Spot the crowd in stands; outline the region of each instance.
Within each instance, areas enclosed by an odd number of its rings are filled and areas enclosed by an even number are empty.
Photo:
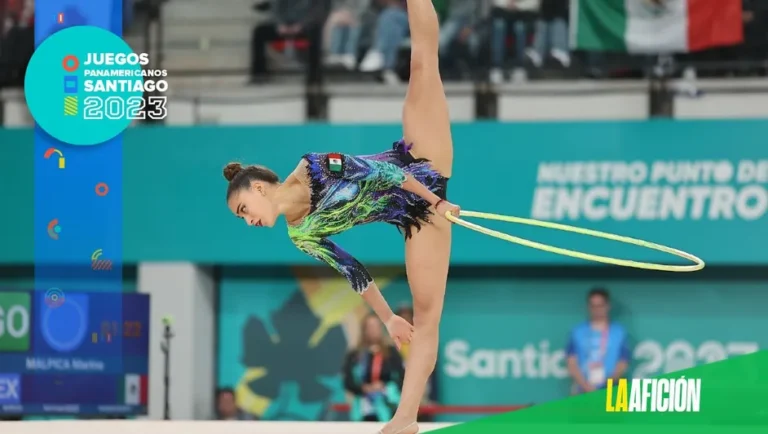
[[[575,52],[569,49],[569,0],[432,0],[441,18],[440,53],[444,79],[465,80],[485,78],[496,84],[506,81],[525,82],[528,78],[619,77],[643,76],[656,60],[653,56],[633,56],[613,53]],[[268,12],[270,19],[255,26],[251,39],[251,59],[250,76],[254,82],[264,82],[279,72],[270,65],[270,53],[278,50],[282,56],[297,56],[306,66],[309,81],[322,71],[341,72],[343,79],[373,76],[386,83],[394,84],[407,80],[409,44],[406,0],[256,0],[255,9]],[[743,0],[743,19],[745,42],[740,45],[675,56],[677,63],[720,63],[720,67],[700,69],[698,76],[766,75],[766,60],[768,56],[768,0]],[[34,0],[0,0],[0,87],[21,86],[27,64],[34,48]],[[125,11],[124,16],[131,17],[131,11]]]
[[[627,77],[648,74],[650,56],[632,56],[624,54],[572,52],[569,48],[569,0],[432,0],[441,18],[440,53],[445,78],[472,79],[483,73],[496,85],[505,81],[524,82],[531,76],[564,78],[573,77]],[[260,82],[269,77],[266,52],[269,42],[276,40],[300,40],[309,52],[308,62],[322,57],[325,68],[373,74],[386,83],[398,83],[407,79],[408,41],[407,2],[403,0],[262,0],[258,7],[264,10],[272,7],[273,21],[256,27],[252,39],[253,64],[251,75]],[[750,61],[752,65],[703,72],[718,75],[765,74],[765,66],[758,64],[768,58],[768,2],[757,0],[743,0],[745,44],[676,56],[680,62]]]

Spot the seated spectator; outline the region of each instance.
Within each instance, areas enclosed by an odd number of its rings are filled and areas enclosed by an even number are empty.
[[[331,13],[326,24],[326,33],[329,46],[326,64],[330,66],[341,65],[350,70],[355,69],[361,32],[361,17],[370,5],[370,0],[334,0]]]
[[[381,71],[384,81],[389,84],[395,84],[401,81],[395,72],[399,52],[402,45],[409,33],[408,17],[403,0],[378,0],[384,7],[377,20],[373,48],[367,53],[360,66],[360,70],[364,72],[376,72]]]
[[[22,87],[27,66],[34,51],[34,3],[28,0],[8,0],[0,11],[0,61],[0,87],[9,86]]]
[[[576,326],[571,331],[566,351],[567,356],[568,370],[574,382],[574,393],[584,393],[605,387],[608,378],[616,380],[624,376],[631,358],[627,333],[623,326],[609,320],[610,302],[608,291],[599,287],[590,291],[587,298],[589,313],[589,320]]]
[[[516,82],[525,81],[527,76],[523,67],[528,41],[528,23],[533,21],[538,14],[541,0],[494,0],[494,5],[492,10],[491,53],[491,62],[490,81],[499,85],[504,79],[504,70],[506,59],[508,30],[511,26],[514,33],[515,48],[514,66],[512,80]]]
[[[308,44],[308,62],[311,67],[319,65],[321,60],[322,29],[327,9],[326,1],[320,0],[271,0],[271,3],[262,1],[256,4],[254,8],[262,10],[271,6],[274,21],[257,25],[254,29],[251,42],[251,81],[262,81],[268,77],[267,60],[267,43],[281,39],[286,40],[305,39]]]
[[[536,23],[536,28],[534,40],[534,47],[528,51],[528,55],[532,62],[537,67],[541,67],[547,56],[550,56],[566,68],[570,66],[571,60],[568,43],[569,0],[542,0],[539,18]]]
[[[477,36],[475,27],[483,18],[485,11],[486,0],[467,1],[463,0],[449,0],[447,9],[448,14],[446,19],[441,27],[440,38],[440,53],[441,59],[451,55],[451,48],[458,42],[466,45],[472,58],[476,58],[479,50],[479,39]]]
[[[230,388],[222,388],[216,391],[216,412],[217,420],[254,420],[251,416],[242,412],[237,408],[234,390]]]
[[[375,421],[382,422],[390,420],[399,401],[404,374],[403,362],[397,350],[385,341],[382,325],[376,316],[371,314],[366,317],[362,323],[361,340],[358,347],[347,355],[344,362],[343,371],[344,384],[345,390],[351,394],[350,413],[350,421]]]

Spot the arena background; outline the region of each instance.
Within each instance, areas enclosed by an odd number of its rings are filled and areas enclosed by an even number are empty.
[[[594,286],[608,287],[614,298],[615,318],[628,327],[633,343],[632,376],[647,377],[766,348],[768,271],[768,146],[768,84],[764,78],[719,77],[692,81],[661,73],[621,80],[573,80],[569,77],[495,86],[489,93],[485,81],[448,83],[446,88],[455,125],[456,163],[450,198],[467,209],[544,218],[661,242],[697,254],[709,263],[706,271],[688,276],[602,267],[519,247],[456,228],[437,370],[437,401],[444,406],[532,405],[568,396],[571,388],[562,353],[570,328],[585,318],[584,296]],[[355,344],[365,306],[344,282],[293,249],[281,229],[252,233],[232,218],[225,204],[221,167],[230,160],[261,163],[285,174],[307,150],[366,154],[383,150],[400,137],[399,119],[404,89],[345,82],[345,77],[328,79],[319,99],[298,82],[242,87],[237,57],[221,47],[199,54],[200,63],[190,66],[190,53],[172,49],[172,40],[187,37],[180,23],[217,10],[210,3],[173,0],[140,31],[126,36],[138,47],[166,49],[171,88],[168,120],[160,125],[137,125],[125,133],[123,150],[122,291],[151,294],[153,325],[171,314],[175,329],[171,407],[175,419],[212,419],[215,387],[235,387],[240,409],[263,419],[318,420],[346,418],[334,405],[345,401],[339,375],[343,353]],[[32,126],[20,89],[2,88],[0,142],[0,196],[5,198],[0,220],[0,289],[33,289],[35,228]],[[409,302],[401,241],[392,227],[361,227],[339,237],[340,243],[372,268],[378,282],[393,305]],[[650,261],[675,261],[658,253],[601,241],[525,227],[490,225],[522,236],[598,253]],[[607,163],[616,171],[647,170],[647,175],[625,180],[557,181],[566,169],[542,180],[545,165]],[[151,335],[150,418],[162,418],[162,362],[159,333]],[[710,175],[652,179],[653,168],[697,163],[713,168]],[[73,275],[63,286],[91,291],[103,289],[98,282]],[[670,201],[659,203],[642,195],[649,190],[670,192]],[[602,194],[593,204],[574,194],[576,190]],[[450,422],[477,416],[471,414],[440,416]],[[156,39],[157,25],[165,25],[165,39]],[[539,196],[555,190],[549,201]],[[696,195],[707,198],[694,205]]]

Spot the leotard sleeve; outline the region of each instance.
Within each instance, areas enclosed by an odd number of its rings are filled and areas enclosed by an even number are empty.
[[[303,252],[313,257],[318,260],[326,263],[336,270],[345,277],[356,292],[362,294],[372,283],[373,279],[364,266],[352,256],[335,243],[327,238],[303,238],[301,239],[292,239],[295,245]]]
[[[327,154],[320,154],[320,161],[332,176],[338,176],[344,179],[355,182],[362,181],[372,181],[378,190],[386,190],[395,187],[401,186],[406,180],[406,174],[400,167],[388,162],[370,159],[343,154],[338,154],[331,153]]]

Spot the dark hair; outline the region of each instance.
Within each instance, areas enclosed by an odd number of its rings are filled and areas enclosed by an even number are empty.
[[[364,351],[367,349],[366,334],[367,324],[369,320],[374,319],[376,320],[377,325],[381,326],[381,323],[377,315],[373,313],[368,313],[363,319],[360,324],[360,333],[358,347],[358,351]],[[388,356],[389,352],[389,344],[386,339],[386,335],[382,334],[382,340],[380,343],[380,350],[384,356]]]
[[[226,394],[235,395],[234,389],[230,387],[221,387],[223,388],[218,388],[216,391],[216,397],[218,398]]]
[[[588,292],[587,300],[591,299],[594,296],[598,296],[602,298],[606,303],[610,302],[610,298],[608,290],[604,288],[600,287],[596,288],[594,288]]]
[[[412,316],[414,315],[414,311],[412,307],[410,305],[404,304],[399,306],[397,310],[397,314],[401,316],[408,314]]]
[[[249,188],[252,181],[260,181],[272,184],[276,184],[280,181],[278,175],[267,167],[256,165],[243,166],[241,163],[231,162],[224,167],[223,174],[229,183],[227,191],[227,198],[229,199],[233,193],[242,189]]]

